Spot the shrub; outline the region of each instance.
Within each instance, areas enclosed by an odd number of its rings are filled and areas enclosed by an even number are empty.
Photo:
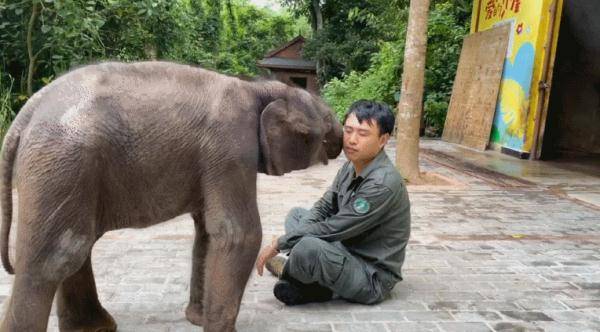
[[[15,116],[15,112],[13,111],[12,98],[12,92],[14,80],[10,75],[6,75],[0,71],[0,140],[2,140],[11,123]]]
[[[429,17],[428,30],[428,42],[425,81],[423,117],[427,134],[438,136],[442,133],[463,38],[468,32],[468,24],[463,22],[465,11],[459,11],[451,2],[442,2],[434,5]],[[331,105],[341,119],[349,106],[357,99],[371,99],[386,103],[392,106],[397,104],[400,93],[405,39],[406,22],[401,21],[397,23],[402,32],[396,41],[381,43],[379,51],[371,57],[371,66],[364,72],[353,71],[339,79],[335,78],[326,84],[322,91],[324,99]]]

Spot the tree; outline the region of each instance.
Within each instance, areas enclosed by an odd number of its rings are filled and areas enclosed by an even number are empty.
[[[255,64],[267,51],[292,38],[298,30],[297,20],[287,13],[276,13],[256,8],[244,0],[78,0],[61,1],[41,0],[0,0],[0,71],[4,77],[3,84],[15,80],[11,87],[15,109],[19,108],[31,94],[70,68],[104,60],[134,61],[152,59],[162,59],[195,64],[233,74],[257,75],[258,71]],[[3,85],[1,91],[8,91]]]
[[[313,29],[316,33],[317,32],[322,29],[323,25],[323,20],[320,1],[318,0],[311,0],[311,17],[314,17],[313,21],[314,21]]]
[[[27,34],[27,41],[26,39],[28,58],[27,85],[27,95],[30,96],[33,94],[32,81],[33,83],[33,72],[35,68],[35,64],[36,60],[39,55],[39,52],[35,54],[33,52],[33,32],[35,28],[36,20],[38,16],[39,12],[39,2],[33,2],[32,5],[31,15],[29,20]]]
[[[405,179],[411,183],[421,183],[421,178],[418,161],[419,149],[419,133],[423,101],[427,40],[427,26],[430,0],[410,0],[409,15],[404,57],[404,69],[402,79],[401,95],[396,118],[397,141],[396,150],[396,165]]]
[[[281,0],[282,5],[286,6],[298,15],[305,15],[309,17],[311,24],[312,30],[314,35],[323,28],[323,17],[322,8],[325,2],[326,1],[320,0]]]

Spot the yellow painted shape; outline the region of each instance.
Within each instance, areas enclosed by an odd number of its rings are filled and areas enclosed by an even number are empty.
[[[523,137],[525,130],[525,126],[527,110],[529,103],[529,99],[526,99],[525,93],[520,84],[513,80],[503,80],[501,86],[500,98],[501,102],[503,120],[507,125],[507,132],[512,136],[519,137]]]

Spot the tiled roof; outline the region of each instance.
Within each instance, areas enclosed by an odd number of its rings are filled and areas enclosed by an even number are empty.
[[[316,70],[316,62],[314,61],[298,59],[294,59],[277,57],[272,57],[268,58],[265,58],[257,62],[258,66],[263,67],[270,68],[293,69],[297,69]]]
[[[272,57],[274,57],[278,53],[295,44],[299,42],[304,43],[305,41],[304,37],[300,35],[283,45],[276,49],[269,52],[265,55],[265,58]]]

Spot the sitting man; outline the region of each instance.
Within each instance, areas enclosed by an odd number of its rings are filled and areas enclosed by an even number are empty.
[[[361,100],[354,103],[347,112],[344,122],[343,149],[348,160],[339,171],[328,191],[314,205],[311,210],[293,208],[285,220],[285,235],[274,239],[272,243],[261,250],[256,263],[257,272],[261,276],[265,265],[269,271],[280,278],[274,288],[274,296],[286,305],[292,305],[330,300],[334,294],[346,300],[359,303],[372,304],[383,301],[397,282],[402,280],[401,270],[410,233],[410,208],[409,199],[403,179],[383,150],[394,127],[394,115],[387,106],[374,102]],[[281,251],[289,251],[288,258],[276,254]]]

